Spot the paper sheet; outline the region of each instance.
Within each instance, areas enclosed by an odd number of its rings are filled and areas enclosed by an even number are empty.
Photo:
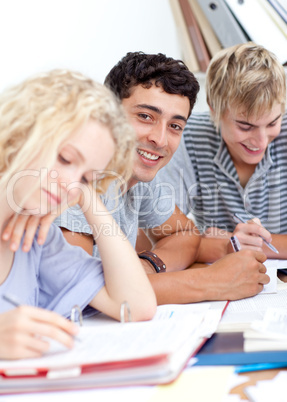
[[[244,391],[248,398],[254,402],[268,402],[276,400],[276,402],[286,402],[286,391],[287,371],[282,371],[276,376],[272,380],[258,381],[256,385],[252,386],[246,387]]]
[[[248,298],[236,301],[231,301],[226,310],[218,327],[217,332],[244,331],[250,328],[253,321],[262,319],[266,311],[269,307],[282,308],[286,308],[287,302],[287,283],[278,283],[277,288],[277,294],[259,294],[253,297]]]

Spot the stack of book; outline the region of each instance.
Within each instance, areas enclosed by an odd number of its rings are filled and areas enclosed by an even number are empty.
[[[276,350],[281,351],[287,351],[287,314],[286,309],[273,308],[271,307],[267,309],[262,320],[257,320],[253,322],[251,328],[248,330],[244,331],[244,349],[246,352],[261,351],[266,351],[264,350],[272,351]]]
[[[277,293],[266,293],[262,292],[255,296],[240,300],[229,302],[228,306],[215,334],[205,343],[196,356],[197,360],[197,365],[237,365],[237,372],[283,367],[287,367],[287,313],[286,309],[287,297],[287,284],[278,280],[277,289]],[[277,265],[278,269],[286,266],[286,260],[277,260]],[[271,264],[271,260],[268,260],[268,271]]]
[[[242,1],[234,0],[218,0],[214,1],[206,0],[169,0],[177,28],[182,51],[182,58],[192,72],[205,72],[211,59],[220,49],[249,41],[252,41],[274,52],[284,66],[287,64],[287,0],[246,0]]]

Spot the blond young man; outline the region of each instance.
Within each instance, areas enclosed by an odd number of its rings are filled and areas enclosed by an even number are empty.
[[[209,112],[192,114],[183,133],[183,140],[172,161],[160,174],[162,181],[170,183],[173,187],[177,196],[176,203],[185,214],[191,213],[198,227],[203,234],[198,261],[209,262],[222,257],[230,251],[230,236],[236,235],[240,242],[241,248],[262,251],[270,258],[278,258],[278,256],[264,244],[263,239],[271,243],[278,249],[280,258],[287,258],[287,171],[286,167],[287,153],[287,118],[285,114],[286,92],[286,78],[284,69],[273,53],[251,42],[222,50],[212,59],[207,72],[206,83],[207,102],[210,108]],[[238,213],[249,223],[235,223],[234,213]]]

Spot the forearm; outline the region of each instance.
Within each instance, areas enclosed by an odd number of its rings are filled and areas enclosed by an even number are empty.
[[[210,263],[215,261],[223,257],[228,254],[228,249],[230,241],[230,240],[225,238],[219,239],[221,238],[216,238],[202,237],[199,249],[199,252],[196,261],[199,262],[206,263]]]
[[[92,226],[95,240],[101,257],[104,273],[105,281],[105,285],[107,296],[104,305],[98,300],[101,304],[101,310],[114,317],[119,319],[120,307],[123,301],[128,301],[132,314],[132,320],[143,320],[152,318],[155,311],[155,297],[151,286],[139,260],[138,256],[126,237],[98,197],[93,197],[93,203],[94,205],[85,210],[85,215],[90,225]],[[109,227],[109,233],[106,232]]]
[[[154,246],[152,250],[163,260],[166,266],[167,272],[180,271],[188,267],[196,261],[199,249],[201,239],[200,235],[193,232],[178,232],[173,234],[158,241]]]
[[[194,268],[179,272],[168,272],[160,274],[154,274],[148,275],[156,295],[158,305],[167,304],[182,304],[198,302],[209,300],[226,300],[218,298],[214,291],[215,287],[213,282],[212,287],[209,280],[207,268]]]
[[[253,296],[261,291],[264,284],[269,283],[269,277],[265,274],[266,269],[262,262],[264,262],[266,257],[263,253],[256,252],[249,250],[244,250],[237,253],[230,254],[224,258],[210,265],[203,268],[193,268],[178,272],[172,272],[156,274],[150,274],[149,278],[156,294],[158,304],[179,303],[188,303],[213,300],[235,300],[247,297]]]

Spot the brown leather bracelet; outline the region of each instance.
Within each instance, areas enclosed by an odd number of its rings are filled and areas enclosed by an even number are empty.
[[[157,274],[158,273],[166,272],[166,266],[162,260],[154,253],[151,251],[147,251],[145,250],[139,253],[138,254],[139,258],[145,259],[151,263],[151,264],[154,268]]]

